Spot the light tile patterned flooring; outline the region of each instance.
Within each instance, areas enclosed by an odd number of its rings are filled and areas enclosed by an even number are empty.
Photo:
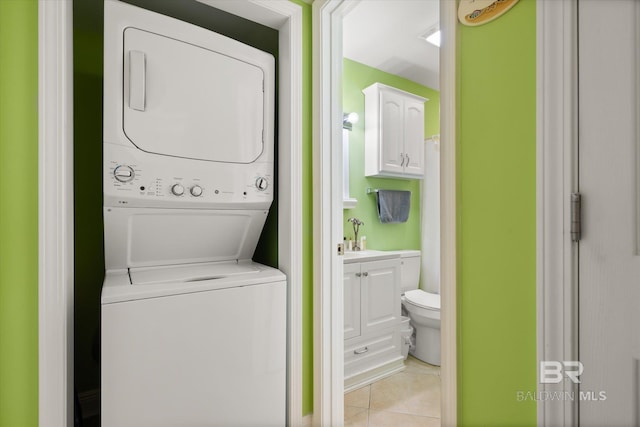
[[[440,427],[440,404],[441,400],[440,385],[440,367],[430,365],[410,356],[405,362],[406,366],[405,370],[369,385],[345,394],[345,427],[376,427],[380,426],[407,427]]]

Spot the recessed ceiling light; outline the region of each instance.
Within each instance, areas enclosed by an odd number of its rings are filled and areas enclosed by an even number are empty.
[[[441,39],[441,32],[437,26],[430,29],[420,36],[420,38],[436,46],[436,47],[440,47]]]

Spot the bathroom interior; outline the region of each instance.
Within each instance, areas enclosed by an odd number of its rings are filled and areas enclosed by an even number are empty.
[[[343,152],[344,170],[344,304],[345,426],[387,425],[440,426],[440,242],[439,81],[439,49],[432,36],[438,37],[439,6],[437,0],[405,1],[361,0],[349,11],[343,22]],[[402,133],[405,147],[397,149],[394,134]],[[401,151],[397,163],[389,149]],[[411,116],[415,107],[423,117]]]

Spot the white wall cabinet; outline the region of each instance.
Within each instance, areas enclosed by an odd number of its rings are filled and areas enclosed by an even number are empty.
[[[404,368],[400,339],[401,306],[400,295],[400,272],[401,262],[400,258],[344,263],[344,342],[345,389],[353,389],[379,378]]]
[[[370,176],[419,179],[424,177],[424,104],[428,99],[380,83],[376,83],[362,90],[365,96],[365,175]]]

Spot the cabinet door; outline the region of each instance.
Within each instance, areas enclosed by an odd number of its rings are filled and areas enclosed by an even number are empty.
[[[361,291],[362,305],[362,334],[375,330],[396,325],[399,321],[401,309],[400,292],[400,259],[387,260],[362,263],[361,269],[362,279]]]
[[[393,92],[380,91],[380,163],[379,168],[381,172],[402,173],[403,169],[403,160],[402,156],[403,150],[403,97]]]
[[[344,294],[344,339],[354,338],[360,336],[361,330],[361,287],[360,268],[360,264],[344,264],[344,278],[343,282]]]
[[[404,170],[405,174],[409,175],[422,177],[424,174],[424,103],[406,98],[404,106],[404,121],[405,125],[404,146],[404,151],[406,158]]]

